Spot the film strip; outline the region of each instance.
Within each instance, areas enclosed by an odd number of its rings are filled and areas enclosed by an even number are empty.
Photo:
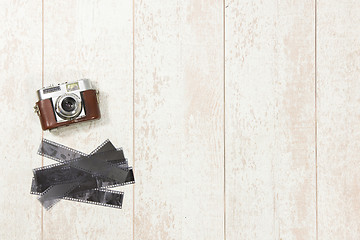
[[[122,206],[123,196],[123,192],[116,191],[107,189],[103,190],[95,189],[90,189],[86,191],[70,193],[66,196],[62,197],[61,199],[80,202],[98,205],[107,206],[105,207],[121,208]],[[34,177],[32,181],[31,194],[39,195],[43,194],[37,191],[35,182]],[[47,209],[50,209],[56,202],[60,200],[60,197],[53,202],[51,202]]]
[[[124,155],[122,150],[118,150],[112,145],[110,141],[107,141],[99,147],[97,149],[93,154],[82,156],[66,161],[66,164],[70,165],[70,166],[86,172],[93,175],[96,175],[121,182],[125,180],[128,174],[127,169],[115,167],[113,163],[121,162],[125,161]],[[61,148],[57,145],[50,143],[50,141],[43,141],[39,149],[38,153],[44,156],[49,157],[57,161],[64,162],[59,160],[59,156],[63,158],[70,155],[68,152],[72,150],[65,148]]]
[[[132,169],[128,164],[124,156],[122,149],[116,149],[108,139],[88,155],[79,151],[51,141],[43,139],[38,150],[39,154],[59,162],[59,163],[35,169],[33,171],[34,176],[32,181],[31,192],[33,194],[40,195],[39,200],[45,209],[50,209],[61,199],[76,201],[111,207],[122,208],[123,192],[109,190],[108,188],[134,183],[134,177]]]

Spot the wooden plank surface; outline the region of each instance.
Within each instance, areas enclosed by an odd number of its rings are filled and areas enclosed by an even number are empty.
[[[317,90],[318,94],[318,178],[319,214],[318,221],[319,239],[360,239],[360,233],[360,144],[360,47],[360,28],[359,24],[360,18],[360,3],[356,1],[319,1],[317,15],[318,49],[317,54],[318,86]]]
[[[53,133],[45,132],[44,137],[85,152],[89,153],[109,137],[115,146],[124,148],[125,157],[129,157],[129,165],[132,164],[132,36],[132,3],[128,1],[77,1],[62,1],[52,2],[46,1],[44,5],[44,85],[46,86],[52,83],[57,83],[89,77],[100,91],[100,107],[103,119],[96,121],[70,126]],[[43,239],[120,239],[132,239],[132,186],[125,186],[117,189],[125,192],[123,206],[121,210],[67,201],[61,201],[49,212],[44,211],[43,232]],[[44,159],[47,164],[54,161]]]
[[[0,239],[25,239],[39,239],[41,235],[41,208],[36,199],[30,193],[30,189],[32,174],[31,169],[38,166],[39,160],[35,153],[41,138],[41,129],[34,113],[33,108],[36,99],[35,90],[41,82],[41,1],[0,1],[0,107],[0,117],[1,121],[0,128],[1,177],[0,186],[0,225]]]
[[[226,1],[225,34],[226,102],[225,106],[226,166],[226,239],[312,239],[316,238],[315,135],[314,85],[315,81],[314,54],[315,38],[314,23],[314,1],[308,1]]]
[[[278,239],[360,239],[359,135],[360,105],[359,17],[360,3],[349,0],[340,2],[332,0],[278,1],[151,0],[119,1],[113,0],[29,1],[0,1],[0,118],[2,122],[0,132],[1,172],[0,239]],[[42,136],[88,153],[108,138],[118,147],[122,147],[135,173],[136,185],[117,188],[125,193],[123,209],[119,210],[62,200],[49,213],[42,209],[35,196],[29,194],[32,174],[31,169],[54,162],[40,157],[35,152]],[[100,91],[101,120],[70,126],[51,133],[42,131],[32,107],[36,99],[35,92],[39,87],[88,77]]]
[[[223,239],[223,205],[223,132],[223,76],[222,1],[175,1],[157,0],[155,1],[135,1],[135,8],[135,127],[135,172],[137,179],[134,202],[135,212],[134,239]]]

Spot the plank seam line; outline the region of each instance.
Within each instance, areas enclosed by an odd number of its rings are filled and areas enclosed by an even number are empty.
[[[133,47],[132,52],[132,73],[133,77],[132,81],[133,89],[132,103],[133,107],[132,120],[132,125],[133,131],[132,129],[133,141],[133,170],[135,175],[135,104],[134,100],[135,90],[135,0],[133,0],[132,3],[132,30],[132,38],[133,44],[132,42]],[[133,230],[132,232],[133,236],[133,240],[135,240],[135,184],[133,184],[133,207],[132,211],[133,223]]]
[[[41,5],[41,60],[42,64],[41,69],[41,75],[42,87],[44,87],[44,0],[42,0]],[[43,224],[44,220],[44,214],[42,206],[41,208],[41,239],[43,240],[44,238]],[[44,158],[45,157],[41,156],[41,165],[43,168],[44,164]],[[42,129],[41,137],[42,141],[44,137],[44,132]]]
[[[315,176],[315,181],[316,181],[315,185],[316,195],[315,193],[316,203],[316,239],[318,240],[318,169],[317,154],[318,156],[317,149],[317,135],[318,131],[317,126],[317,36],[317,22],[318,24],[317,17],[317,0],[315,0],[314,4],[314,28],[315,32],[314,37],[314,44],[315,42],[314,49],[314,61],[315,71],[314,73],[315,77],[314,84],[315,86],[314,93],[315,121],[315,171],[316,169]]]
[[[225,128],[226,124],[225,112],[226,104],[226,97],[225,92],[226,94],[225,69],[226,64],[225,59],[226,50],[225,43],[225,22],[226,18],[225,9],[225,0],[223,0],[223,7],[222,5],[223,11],[223,61],[223,110],[223,127],[224,131],[223,136],[224,151],[223,153],[224,157],[223,161],[223,175],[224,173],[223,180],[223,186],[224,190],[223,191],[224,211],[223,228],[224,240],[226,240],[226,141],[226,132]]]

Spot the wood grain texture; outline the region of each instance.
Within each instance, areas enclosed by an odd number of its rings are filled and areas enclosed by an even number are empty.
[[[45,2],[44,9],[44,57],[45,63],[44,67],[45,77],[44,85],[86,78],[90,78],[95,85],[100,91],[100,107],[102,115],[101,120],[78,124],[63,128],[53,133],[45,132],[44,137],[85,152],[89,153],[109,137],[116,147],[123,147],[125,156],[129,158],[129,165],[132,164],[132,64],[132,3],[128,1],[113,1],[69,1]],[[44,212],[44,239],[132,239],[132,186],[125,186],[117,189],[125,192],[122,211],[115,209],[67,201],[61,201],[49,212]],[[52,163],[53,161],[47,159],[44,163]]]
[[[155,1],[135,1],[135,173],[137,180],[135,187],[135,231],[134,239],[223,239],[223,143],[223,78],[222,1],[173,1],[157,0]]]
[[[0,171],[0,239],[227,239],[307,239],[360,239],[360,169],[359,165],[360,117],[360,34],[360,3],[353,0],[340,1],[310,0],[283,1],[147,0],[5,1],[0,1],[0,148],[2,167]],[[47,85],[80,79],[89,77],[100,91],[101,120],[78,124],[60,129],[56,132],[43,132],[44,137],[89,153],[107,138],[123,150],[134,170],[137,184],[116,189],[126,192],[122,210],[61,200],[49,213],[42,209],[35,196],[29,194],[33,168],[54,162],[35,155],[42,136],[39,121],[32,108],[36,98],[35,90]]]
[[[360,80],[360,37],[359,33],[360,29],[359,23],[360,19],[360,3],[356,1],[318,1],[317,15],[318,19],[318,52],[317,56],[318,68],[318,166],[319,223],[319,239],[360,239],[360,167],[359,163],[360,157]]]
[[[225,35],[226,103],[225,107],[226,167],[226,239],[316,239],[316,234],[315,139],[314,81],[315,77],[314,57],[315,51],[314,32],[314,1],[226,1]]]
[[[38,120],[33,108],[36,97],[33,90],[37,88],[39,81],[41,84],[41,1],[0,1],[0,104],[1,108],[0,113],[1,124],[0,129],[1,178],[0,185],[0,239],[23,239],[25,235],[27,239],[39,239],[41,235],[41,208],[36,199],[30,193],[30,189],[32,174],[31,169],[36,167],[42,161],[34,154],[41,138],[41,129],[38,124]]]

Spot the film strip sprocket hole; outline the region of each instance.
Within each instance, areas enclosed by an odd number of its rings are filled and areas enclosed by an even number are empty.
[[[89,155],[57,143],[43,139],[38,150],[38,154],[54,160],[59,163],[33,169],[33,176],[31,188],[31,194],[40,195],[39,200],[45,209],[49,209],[62,199],[117,208],[122,208],[123,192],[109,190],[108,188],[131,184],[135,182],[132,168],[128,166],[128,163],[124,156],[123,150],[115,148],[113,144],[108,139],[89,154]]]

